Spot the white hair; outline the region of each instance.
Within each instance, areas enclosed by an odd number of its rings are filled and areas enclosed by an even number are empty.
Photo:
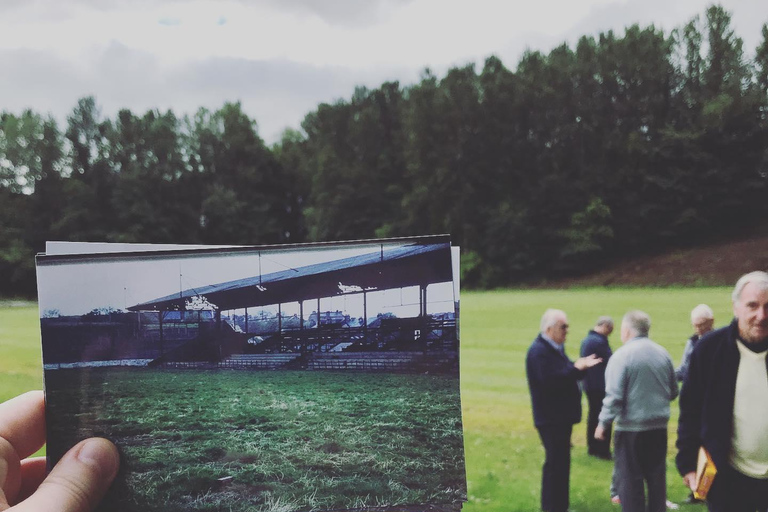
[[[712,310],[708,305],[704,304],[698,304],[691,312],[691,324],[696,323],[696,320],[704,319],[709,320],[714,320],[714,314]]]
[[[651,326],[651,321],[648,314],[639,310],[634,310],[626,313],[623,318],[622,323],[624,325],[630,330],[630,332],[636,336],[643,337],[647,337]]]
[[[547,309],[543,315],[541,319],[540,328],[540,332],[544,333],[547,329],[554,326],[560,318],[565,318],[566,316],[565,312],[561,310],[557,309]]]
[[[768,290],[768,273],[761,271],[754,271],[744,275],[737,281],[732,294],[732,300],[735,304],[738,301],[743,290],[749,283],[754,283],[762,290]]]

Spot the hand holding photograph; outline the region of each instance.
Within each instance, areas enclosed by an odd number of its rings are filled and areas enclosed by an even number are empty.
[[[120,448],[122,462],[119,477],[98,510],[114,512],[165,511],[459,511],[467,498],[459,386],[459,303],[456,261],[447,236],[265,247],[204,247],[53,243],[37,260],[50,467],[78,441],[95,435],[109,438]]]

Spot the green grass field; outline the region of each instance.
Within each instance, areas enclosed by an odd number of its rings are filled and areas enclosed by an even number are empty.
[[[648,312],[652,319],[651,337],[668,349],[675,362],[679,362],[685,341],[690,334],[689,311],[700,302],[708,303],[715,311],[717,327],[731,320],[730,288],[636,288],[632,289],[594,289],[478,292],[462,294],[461,330],[461,384],[469,501],[465,508],[466,512],[537,511],[543,451],[532,422],[524,365],[525,352],[536,334],[541,314],[548,306],[564,309],[568,314],[571,327],[566,349],[571,358],[577,356],[580,341],[599,315],[608,314],[618,320],[627,310],[637,308]],[[41,380],[37,310],[33,306],[25,308],[0,308],[0,398],[4,399],[29,389],[39,388]],[[594,512],[617,510],[609,501],[608,493],[612,464],[586,456],[584,422],[574,428],[571,482],[571,509]],[[673,464],[677,406],[673,404],[668,463],[668,494],[673,501],[681,501],[687,494]],[[615,351],[621,344],[615,333],[610,340]]]
[[[48,396],[53,408],[48,427],[57,444],[49,446],[49,454],[58,456],[82,438],[96,435],[110,438],[122,448],[124,472],[103,510],[111,512],[132,511],[161,512],[210,511],[272,512],[302,510],[331,510],[430,503],[459,503],[465,498],[458,385],[455,376],[291,371],[222,371],[103,368],[84,370],[53,370],[45,376],[52,389]],[[233,478],[231,485],[220,486],[219,478]],[[130,497],[125,496],[125,489],[135,489]]]

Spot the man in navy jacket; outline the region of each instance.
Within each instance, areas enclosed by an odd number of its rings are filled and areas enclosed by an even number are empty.
[[[561,310],[549,309],[542,316],[540,333],[529,348],[526,360],[526,369],[532,404],[534,423],[539,433],[545,452],[545,460],[542,471],[541,508],[547,512],[566,512],[569,504],[570,443],[573,424],[581,422],[581,393],[577,381],[585,376],[583,371],[600,363],[601,359],[593,354],[571,362],[563,351],[568,329],[567,315]]]
[[[602,407],[602,403],[605,396],[605,369],[612,352],[608,339],[614,328],[614,324],[611,316],[600,316],[592,330],[590,330],[582,342],[580,353],[582,357],[593,353],[602,359],[601,363],[587,370],[583,383],[583,390],[587,396],[588,408],[587,431],[587,443],[589,455],[605,459],[611,459],[610,444],[611,435],[610,426],[606,431],[604,440],[595,439],[594,434],[598,424],[598,418]]]
[[[691,355],[690,366],[681,391],[676,463],[679,471],[689,488],[694,489],[698,450],[702,445],[710,454],[718,471],[706,500],[711,512],[765,512],[768,508],[768,358],[768,273],[757,271],[742,276],[736,284],[732,297],[735,320],[728,326],[708,333],[698,342]]]

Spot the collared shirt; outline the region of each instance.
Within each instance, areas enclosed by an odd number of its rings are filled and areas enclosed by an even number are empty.
[[[558,344],[544,333],[541,333],[542,338],[554,348],[559,352],[564,355],[565,355],[564,349],[564,345],[562,344]]]

